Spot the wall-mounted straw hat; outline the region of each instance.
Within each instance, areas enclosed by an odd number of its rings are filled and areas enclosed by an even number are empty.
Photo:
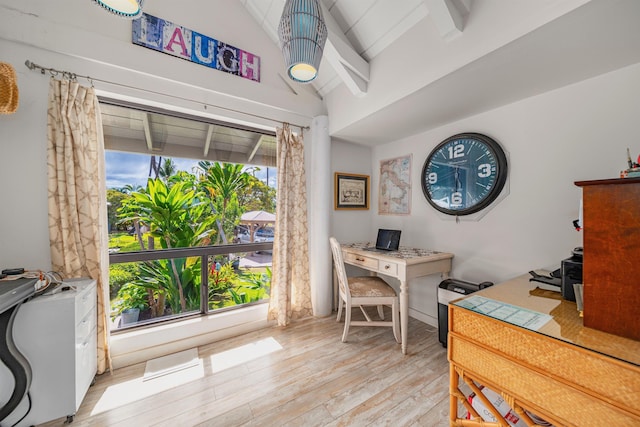
[[[18,105],[18,100],[19,96],[18,91],[18,87],[16,81],[16,74],[14,69],[9,63],[0,62],[0,114],[8,114],[16,112]]]

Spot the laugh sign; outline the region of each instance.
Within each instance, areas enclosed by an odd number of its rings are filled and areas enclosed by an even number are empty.
[[[260,57],[220,41],[162,19],[144,13],[142,17],[133,21],[132,38],[133,43],[212,68],[259,82],[260,78]]]

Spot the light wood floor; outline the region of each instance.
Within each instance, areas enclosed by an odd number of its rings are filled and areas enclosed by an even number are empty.
[[[200,347],[197,351],[202,365],[143,382],[144,363],[116,370],[113,374],[100,375],[90,389],[71,427],[99,426],[347,426],[389,425],[394,426],[448,426],[448,366],[445,350],[438,341],[437,329],[414,319],[409,322],[408,355],[403,355],[389,328],[352,327],[348,344],[340,341],[343,325],[331,318],[305,320],[284,328],[270,328]],[[62,419],[45,425],[62,426]]]

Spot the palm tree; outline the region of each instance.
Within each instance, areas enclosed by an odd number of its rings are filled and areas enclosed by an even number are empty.
[[[157,179],[159,175],[159,172],[160,166],[162,162],[162,157],[160,156],[157,161],[156,159],[156,155],[152,155],[150,159],[150,163],[148,177],[151,178]]]
[[[205,173],[201,184],[209,195],[212,201],[212,209],[219,212],[220,217],[217,223],[220,238],[224,244],[228,243],[225,231],[225,225],[228,231],[233,228],[233,224],[226,224],[229,220],[228,213],[230,202],[235,199],[237,202],[237,194],[249,181],[251,175],[245,171],[243,171],[244,165],[238,164],[202,161],[197,164]],[[217,211],[214,205],[214,201],[219,203],[219,207]]]
[[[166,183],[168,183],[169,178],[174,175],[177,171],[177,165],[173,162],[171,158],[166,158],[162,164],[158,172],[158,176]]]

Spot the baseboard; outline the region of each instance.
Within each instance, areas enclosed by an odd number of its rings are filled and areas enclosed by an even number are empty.
[[[409,308],[409,316],[436,328],[438,327],[438,322],[437,318],[434,317],[411,308]]]

